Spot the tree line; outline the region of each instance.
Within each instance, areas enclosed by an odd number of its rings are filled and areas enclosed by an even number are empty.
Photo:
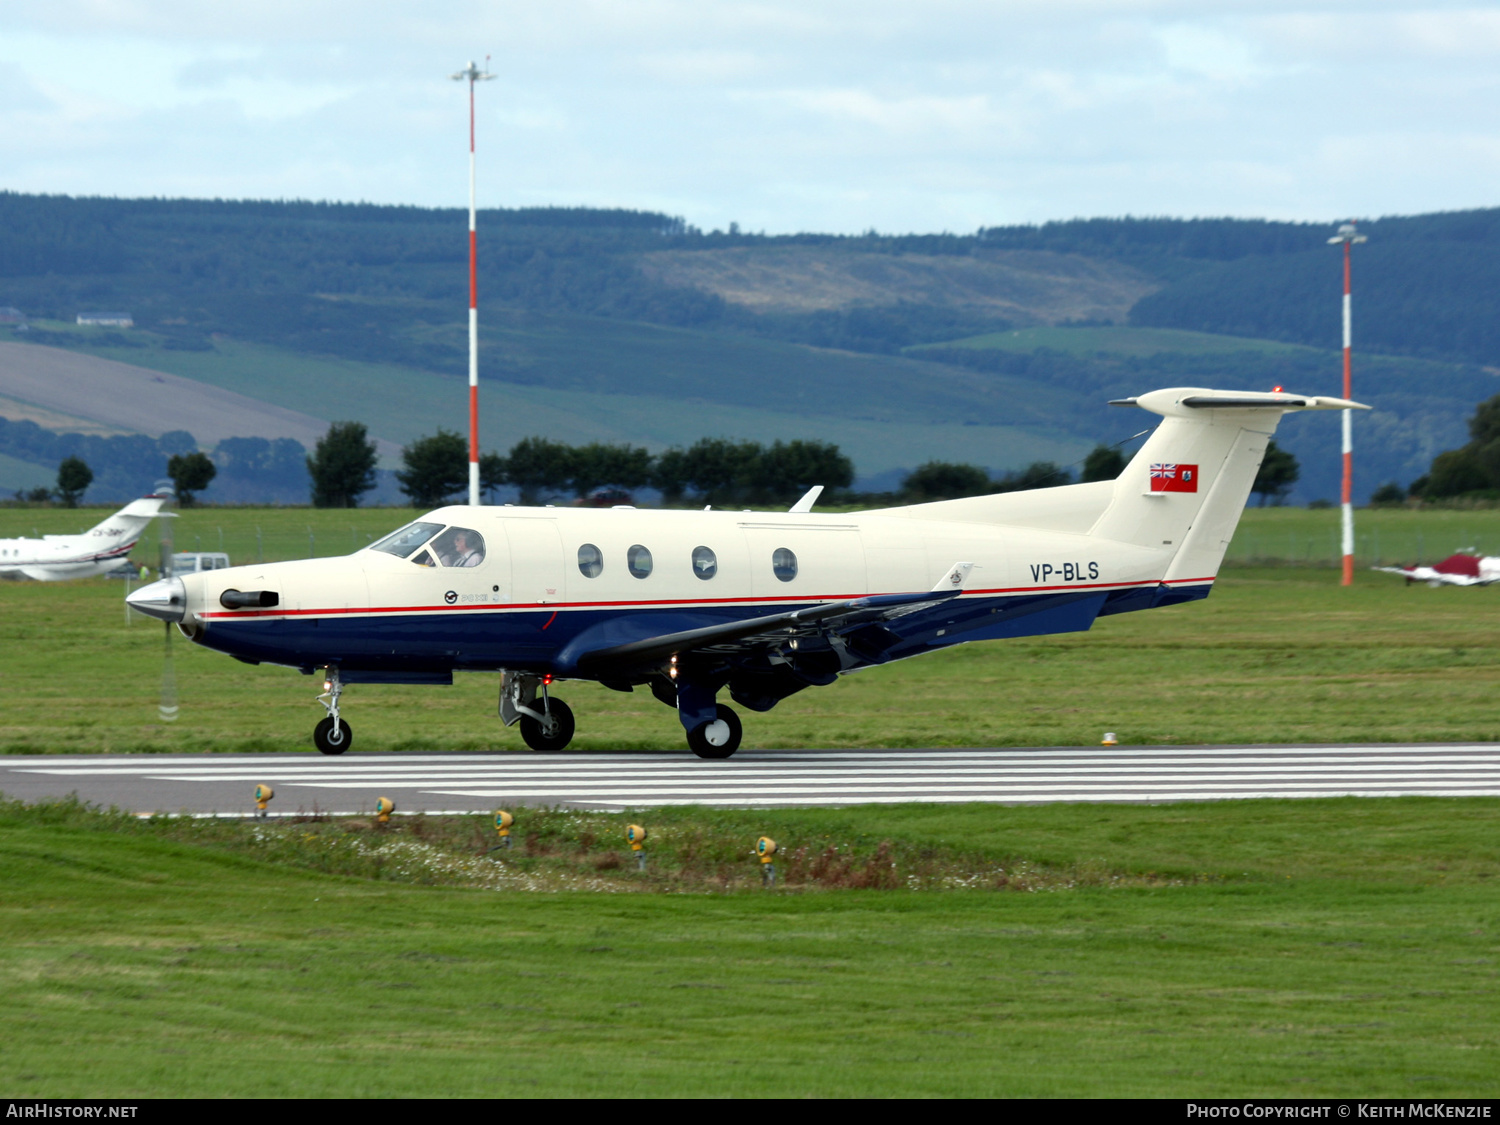
[[[1467,424],[1471,441],[1460,447],[1439,453],[1433,460],[1428,473],[1412,482],[1406,493],[1413,498],[1436,500],[1457,498],[1500,499],[1500,393],[1478,404]],[[1386,502],[1400,502],[1400,488],[1393,483],[1376,496]]]

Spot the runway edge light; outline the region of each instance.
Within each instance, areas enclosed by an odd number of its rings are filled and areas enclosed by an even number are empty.
[[[391,799],[381,796],[376,803],[376,819],[379,824],[384,825],[388,824],[392,813],[395,809],[395,804]]]
[[[774,840],[763,835],[756,842],[754,852],[759,858],[762,868],[763,885],[768,887],[775,886],[776,876],[773,858],[777,850],[777,845]]]
[[[254,792],[258,818],[266,818],[268,802],[274,797],[274,791],[270,785],[258,784]]]
[[[1116,732],[1105,732],[1101,744],[1105,746],[1113,746],[1119,744]]]
[[[648,834],[646,829],[638,825],[632,824],[627,826],[626,833],[627,840],[636,856],[636,865],[638,870],[644,871],[646,866],[646,856],[642,849]]]
[[[496,848],[509,849],[512,845],[510,833],[510,829],[514,821],[514,817],[509,811],[501,809],[494,812],[494,824],[500,841]]]

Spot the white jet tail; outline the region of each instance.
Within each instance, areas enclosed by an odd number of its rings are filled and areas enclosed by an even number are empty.
[[[133,501],[88,531],[83,535],[111,546],[132,545],[138,540],[143,530],[154,517],[173,515],[160,510],[169,498],[153,496],[139,499]]]
[[[1165,418],[1114,482],[1108,504],[1088,534],[1149,548],[1176,547],[1165,581],[1207,578],[1216,575],[1247,501],[1270,439],[1284,413],[1306,410],[1370,409],[1348,400],[1278,393],[1240,392],[1192,388],[1161,389],[1120,403],[1160,414]]]

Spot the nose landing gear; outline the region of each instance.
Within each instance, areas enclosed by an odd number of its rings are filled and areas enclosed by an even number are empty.
[[[570,743],[575,731],[575,723],[572,711],[561,699],[551,696],[549,689],[552,677],[507,672],[502,679],[500,706],[500,715],[506,726],[518,723],[523,740],[531,749],[541,752],[561,751]]]
[[[330,665],[326,670],[323,694],[316,699],[329,714],[316,725],[313,737],[314,745],[324,755],[338,755],[344,753],[352,743],[352,732],[350,726],[339,716],[339,700],[342,689],[338,668]]]

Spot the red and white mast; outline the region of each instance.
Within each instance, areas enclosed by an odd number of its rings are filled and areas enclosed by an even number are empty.
[[[1341,497],[1342,537],[1342,585],[1351,587],[1353,578],[1355,543],[1352,498],[1352,411],[1346,408],[1342,412],[1342,474]],[[1355,223],[1341,224],[1337,235],[1327,240],[1329,244],[1343,244],[1343,299],[1342,303],[1343,349],[1343,399],[1352,400],[1352,340],[1351,245],[1367,241],[1367,236],[1357,233]]]
[[[468,79],[469,124],[469,303],[468,322],[469,344],[469,466],[469,504],[477,507],[480,503],[478,404],[477,257],[474,83],[495,77],[486,68],[482,73],[471,59],[466,69],[451,76],[454,81]]]

